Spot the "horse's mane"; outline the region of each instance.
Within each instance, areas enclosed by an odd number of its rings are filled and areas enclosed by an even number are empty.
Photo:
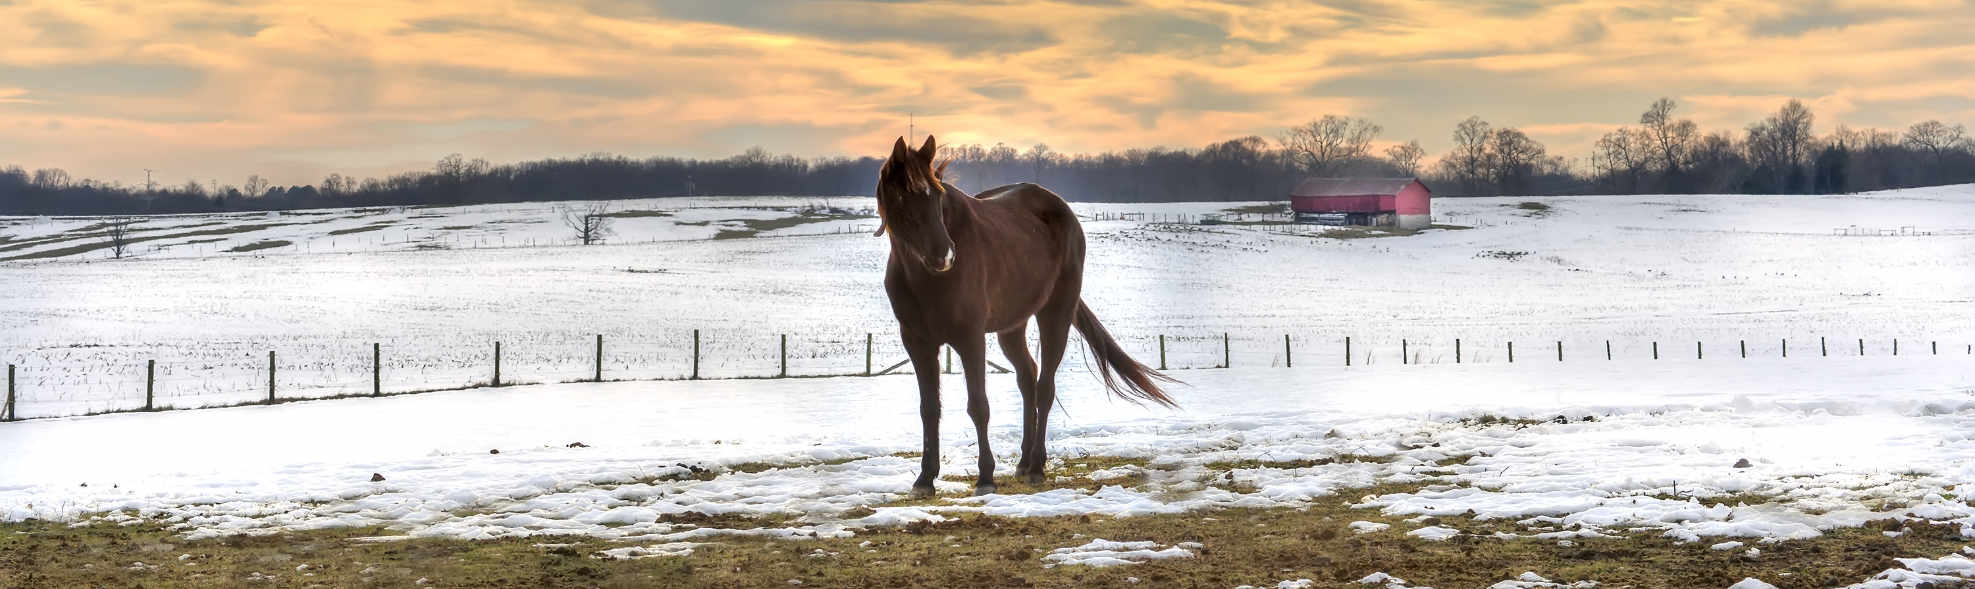
[[[950,156],[939,160],[930,166],[931,177],[929,184],[933,187],[939,187],[943,188],[947,185],[944,176],[948,166],[953,160]],[[889,159],[881,165],[880,178],[890,176],[893,161]],[[915,175],[908,171],[908,177]]]

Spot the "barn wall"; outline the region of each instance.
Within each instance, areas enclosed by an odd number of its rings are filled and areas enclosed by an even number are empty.
[[[1394,210],[1400,215],[1430,215],[1430,194],[1423,184],[1416,182],[1410,183],[1396,195]]]
[[[1397,226],[1403,229],[1422,229],[1431,225],[1430,193],[1426,187],[1418,181],[1411,182],[1395,196],[1395,210],[1398,217]]]

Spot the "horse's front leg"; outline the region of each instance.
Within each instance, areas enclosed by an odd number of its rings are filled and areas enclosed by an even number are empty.
[[[938,362],[939,342],[919,341],[907,335],[904,344],[918,381],[923,437],[921,474],[913,484],[912,493],[915,497],[931,497],[934,493],[934,483],[939,474],[939,424],[941,409],[939,394],[940,382],[940,372]]]
[[[979,451],[978,465],[979,473],[975,487],[975,495],[984,495],[996,492],[994,477],[995,460],[989,443],[989,406],[985,388],[985,340],[981,335],[975,335],[951,344],[962,361],[968,396],[967,411],[977,430],[977,443]]]

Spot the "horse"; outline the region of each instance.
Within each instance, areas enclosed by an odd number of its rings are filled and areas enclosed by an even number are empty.
[[[947,345],[959,356],[967,387],[967,412],[977,430],[979,455],[976,495],[995,493],[994,460],[988,437],[989,406],[985,388],[985,334],[994,333],[1013,370],[1023,401],[1023,440],[1016,475],[1034,486],[1044,481],[1046,421],[1056,397],[1055,375],[1063,357],[1070,329],[1074,326],[1087,344],[1106,388],[1117,398],[1140,404],[1147,402],[1177,409],[1160,384],[1179,382],[1132,359],[1109,334],[1081,297],[1086,241],[1079,220],[1063,198],[1037,184],[1023,183],[993,188],[971,196],[944,180],[947,161],[934,166],[937,144],[930,134],[921,148],[913,151],[901,136],[880,171],[876,191],[879,225],[874,236],[891,238],[884,285],[918,384],[923,435],[922,469],[911,490],[915,497],[931,497],[939,471],[938,429],[941,409],[938,351]],[[1041,366],[1029,354],[1025,332],[1032,316],[1040,333]]]

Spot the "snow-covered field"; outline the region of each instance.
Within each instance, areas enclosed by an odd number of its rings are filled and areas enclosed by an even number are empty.
[[[415,534],[470,538],[569,532],[674,547],[724,533],[832,536],[960,513],[1123,516],[1233,506],[1289,506],[1379,483],[1422,483],[1418,491],[1357,498],[1368,513],[1422,518],[1398,534],[1429,528],[1423,517],[1470,512],[1544,538],[1650,534],[1709,544],[1799,539],[1885,517],[1951,522],[1975,537],[1975,389],[1975,187],[1959,186],[1852,196],[1732,197],[1682,196],[1449,199],[1436,200],[1436,223],[1462,226],[1397,237],[1342,239],[1268,225],[1092,221],[1087,302],[1140,359],[1156,361],[1160,333],[1175,368],[1220,365],[1227,332],[1233,369],[1179,370],[1181,412],[1152,411],[1104,400],[1091,377],[1070,375],[1049,444],[1063,466],[1087,455],[1146,459],[1136,471],[1091,473],[1117,485],[892,506],[914,477],[917,427],[911,377],[568,383],[249,407],[0,423],[0,518],[159,517],[193,537],[377,523]],[[595,333],[606,335],[605,378],[679,377],[689,371],[692,329],[702,330],[705,375],[775,374],[781,333],[790,334],[791,373],[861,373],[865,333],[876,333],[878,367],[900,358],[879,284],[886,242],[842,228],[804,235],[569,246],[531,246],[479,249],[358,248],[354,251],[230,255],[149,254],[125,261],[59,259],[0,263],[0,354],[21,368],[21,416],[58,415],[141,404],[143,359],[160,361],[159,399],[173,406],[231,403],[264,395],[266,350],[279,351],[283,395],[368,391],[371,341],[384,344],[386,390],[466,385],[490,376],[492,341],[503,341],[505,379],[552,383],[589,377]],[[791,525],[738,532],[656,522],[662,513],[793,515]],[[722,214],[796,215],[797,202],[730,199],[640,220]],[[993,376],[996,446],[1012,469],[1017,398],[1006,376]],[[972,469],[972,433],[961,418],[946,421],[947,474]],[[1078,205],[1086,213],[1210,214],[1231,204]],[[488,227],[543,205],[407,211],[477,217]],[[1853,226],[1910,234],[1860,237]],[[1295,367],[1285,367],[1284,334],[1291,336]],[[1415,536],[1468,534],[1448,527]],[[1211,469],[1241,459],[1261,466]]]
[[[886,243],[868,236],[868,220],[804,215],[804,206],[856,210],[866,199],[732,198],[620,202],[615,210],[647,213],[618,219],[619,245],[513,247],[565,238],[550,204],[528,204],[319,214],[340,221],[256,230],[238,239],[307,241],[330,226],[389,216],[405,226],[482,228],[477,240],[511,245],[484,249],[416,249],[431,238],[338,245],[354,252],[191,255],[183,248],[113,262],[82,257],[0,263],[0,362],[18,365],[20,416],[69,415],[143,406],[146,360],[157,361],[156,404],[175,407],[233,404],[266,396],[268,351],[277,352],[277,394],[287,398],[370,392],[372,344],[381,344],[381,386],[386,392],[457,387],[491,380],[494,342],[501,342],[506,382],[562,382],[593,376],[596,334],[605,335],[605,379],[679,378],[692,374],[693,330],[701,331],[700,373],[707,378],[779,374],[782,335],[787,334],[790,374],[856,374],[864,371],[866,335],[873,336],[875,369],[903,360],[879,285]],[[1454,363],[1457,338],[1463,363],[1505,362],[1513,340],[1520,361],[1553,360],[1560,341],[1567,361],[1603,361],[1607,342],[1618,361],[1649,361],[1656,341],[1663,361],[1694,358],[1697,341],[1708,361],[1731,361],[1745,344],[1752,358],[1815,353],[1821,336],[1834,356],[1886,355],[1898,339],[1902,353],[1965,352],[1975,336],[1967,311],[1975,290],[1975,187],[1958,186],[1858,196],[1718,197],[1694,196],[1444,199],[1436,202],[1436,222],[1473,229],[1437,229],[1406,237],[1338,240],[1276,225],[1196,225],[1156,221],[1235,208],[1229,204],[1077,205],[1091,215],[1150,214],[1137,220],[1087,222],[1092,241],[1087,302],[1139,358],[1156,358],[1163,334],[1171,367],[1262,366],[1332,367],[1344,363],[1344,337],[1351,337],[1353,364],[1424,363]],[[0,245],[26,242],[52,225],[94,222],[0,219]],[[710,226],[743,223],[751,219],[777,226],[751,238],[705,239]],[[1857,237],[1834,234],[1848,227],[1914,228],[1929,235]],[[224,228],[264,223],[258,216],[201,220]],[[1548,212],[1518,208],[1524,200],[1545,203]]]

